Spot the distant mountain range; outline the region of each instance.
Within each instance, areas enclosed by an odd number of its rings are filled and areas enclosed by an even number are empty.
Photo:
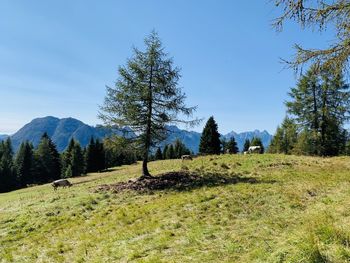
[[[8,136],[9,135],[0,134],[0,141],[6,139]]]
[[[98,126],[93,127],[73,118],[65,118],[61,119],[51,116],[47,116],[49,117],[37,118],[24,126],[14,134],[10,136],[13,146],[15,152],[21,143],[27,140],[33,143],[35,147],[39,144],[40,138],[45,131],[50,136],[60,152],[64,151],[72,137],[79,142],[84,147],[88,144],[91,137],[102,139],[113,134],[129,137],[135,135],[130,128],[125,128],[121,129]],[[161,145],[173,143],[176,139],[180,139],[190,150],[197,154],[198,150],[201,133],[179,129],[177,126],[168,126],[169,133],[168,137]],[[267,131],[263,131],[255,130],[256,131],[238,133],[232,132],[222,136],[223,138],[228,139],[234,136],[237,142],[239,149],[242,150],[246,138],[250,140],[254,137],[260,137],[265,147],[268,147],[271,141],[272,137]],[[0,140],[6,139],[9,135],[0,135]]]

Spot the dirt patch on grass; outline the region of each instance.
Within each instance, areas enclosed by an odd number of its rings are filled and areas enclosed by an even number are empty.
[[[255,178],[249,177],[242,177],[238,175],[210,174],[201,175],[191,172],[183,171],[178,172],[171,172],[163,174],[149,178],[130,180],[126,182],[120,182],[115,184],[103,185],[99,186],[94,190],[98,192],[105,191],[111,191],[115,193],[121,192],[126,190],[130,190],[140,192],[147,192],[161,190],[171,190],[184,191],[206,186],[206,187],[210,187],[228,184],[245,183],[259,183],[260,181]]]

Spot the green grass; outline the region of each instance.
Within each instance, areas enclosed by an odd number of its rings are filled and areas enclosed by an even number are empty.
[[[209,174],[220,174],[230,177],[251,178],[237,183],[205,186],[179,191],[175,190],[155,191],[148,193],[123,192],[118,194],[92,192],[98,185],[126,181],[139,175],[140,165],[118,167],[114,171],[71,179],[75,186],[54,192],[50,185],[37,186],[0,195],[0,262],[272,262],[350,262],[350,157],[326,158],[267,155],[230,155],[202,157],[183,163],[179,160],[153,162],[149,164],[151,173],[156,174],[184,169],[205,176]]]

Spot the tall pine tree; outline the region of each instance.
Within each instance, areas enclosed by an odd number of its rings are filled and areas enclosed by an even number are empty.
[[[234,137],[232,136],[228,142],[226,144],[226,148],[227,152],[231,154],[235,154],[238,153],[239,150],[237,146],[237,143]]]
[[[47,133],[44,133],[37,148],[34,153],[36,165],[35,166],[36,179],[38,183],[43,183],[59,179],[61,176],[61,165],[60,156],[57,150],[55,145],[50,138]]]
[[[202,154],[220,154],[221,144],[220,139],[220,135],[218,131],[218,126],[216,122],[215,121],[213,116],[211,116],[208,120],[203,130],[202,135],[200,139],[199,152]]]
[[[35,182],[34,165],[34,159],[33,146],[27,141],[21,144],[19,149],[16,155],[15,162],[19,187],[24,187],[29,184],[33,184]]]
[[[13,157],[12,144],[10,138],[9,138],[4,142],[4,141],[0,142],[0,192],[7,192],[12,190],[16,188],[17,186],[16,170],[13,161]]]

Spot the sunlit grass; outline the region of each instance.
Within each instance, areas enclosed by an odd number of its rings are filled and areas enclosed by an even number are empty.
[[[168,190],[139,194],[131,191],[115,194],[106,192],[98,193],[93,191],[98,185],[126,181],[139,176],[140,165],[123,166],[109,172],[71,179],[75,186],[54,192],[50,185],[37,186],[0,195],[0,262],[271,262],[346,262],[350,260],[350,158],[345,157],[331,158],[321,158],[272,155],[224,155],[201,157],[190,161],[170,160],[150,163],[150,171],[154,174],[183,170],[195,172],[200,175],[211,174],[222,174],[255,180],[216,186],[209,185],[184,191]]]

